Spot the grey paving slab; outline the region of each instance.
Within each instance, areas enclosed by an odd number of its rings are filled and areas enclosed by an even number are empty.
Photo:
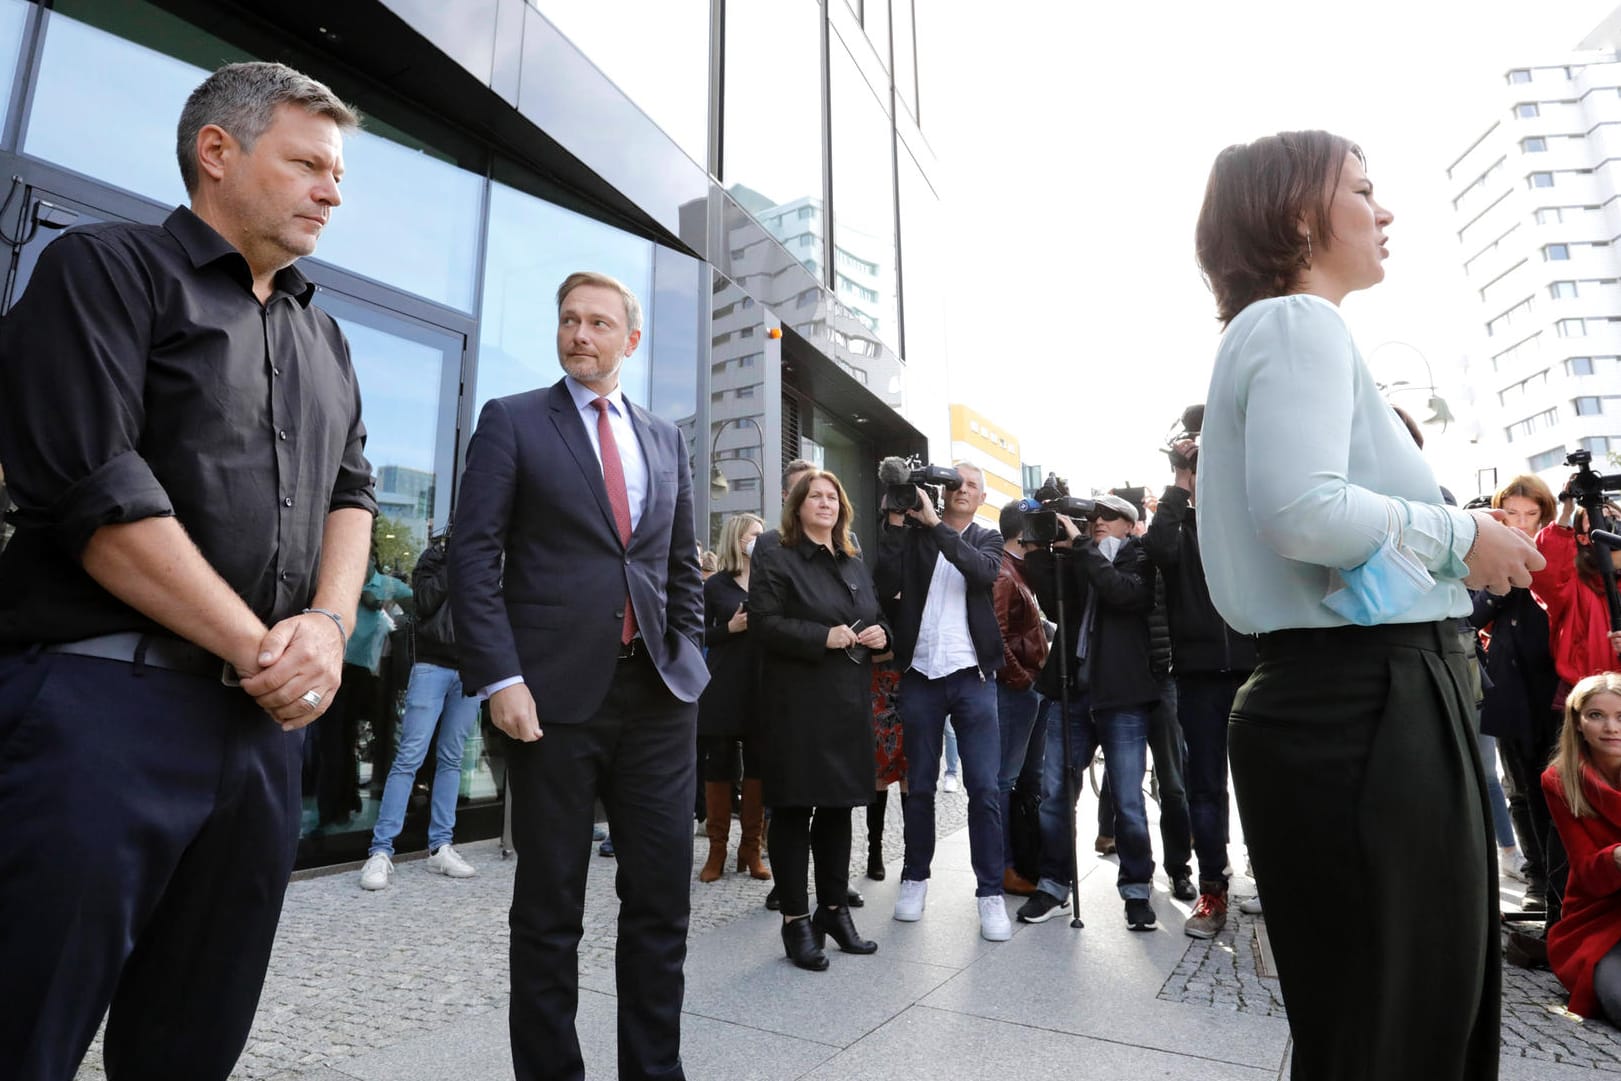
[[[1068,1081],[1083,1077],[1090,1081],[1146,1081],[1153,1078],[1199,1079],[1203,1081],[1274,1081],[1279,1064],[1262,1069],[1004,1022],[921,1007],[912,1008],[804,1077],[805,1081],[911,1081],[921,1076],[948,1077],[955,1081]]]

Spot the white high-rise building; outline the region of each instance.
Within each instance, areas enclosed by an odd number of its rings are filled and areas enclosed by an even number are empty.
[[[1602,469],[1606,452],[1621,451],[1621,246],[1621,8],[1566,56],[1507,70],[1486,121],[1447,172],[1454,185],[1455,224],[1468,283],[1479,300],[1480,324],[1465,367],[1480,422],[1480,488],[1486,492],[1519,472],[1536,472],[1557,491],[1570,470],[1563,463],[1568,450],[1588,448]]]

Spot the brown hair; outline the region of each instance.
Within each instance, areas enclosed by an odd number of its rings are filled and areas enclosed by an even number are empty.
[[[1580,728],[1581,713],[1593,697],[1605,693],[1621,696],[1621,673],[1605,672],[1584,678],[1576,684],[1566,699],[1563,724],[1554,754],[1549,763],[1558,778],[1567,804],[1574,818],[1595,814],[1581,787],[1582,764],[1589,759],[1589,752]]]
[[[716,570],[735,575],[742,572],[745,558],[742,548],[742,538],[750,525],[758,525],[764,529],[763,519],[751,513],[739,513],[728,518],[722,526],[716,552],[718,558]]]
[[[800,519],[800,510],[808,495],[811,482],[821,478],[831,482],[839,497],[840,511],[832,532],[832,542],[834,549],[848,556],[857,556],[857,550],[849,535],[849,528],[853,515],[853,508],[843,487],[836,475],[826,470],[812,469],[801,476],[795,483],[784,505],[781,523],[780,542],[783,547],[795,547],[805,535]]]
[[[1517,497],[1529,499],[1536,503],[1539,513],[1539,528],[1554,520],[1556,509],[1554,497],[1548,485],[1539,477],[1533,474],[1517,475],[1504,485],[1492,496],[1491,507],[1501,510],[1509,497]]]
[[[1295,289],[1300,271],[1310,265],[1312,247],[1326,249],[1332,242],[1329,211],[1347,153],[1363,158],[1360,148],[1342,137],[1316,130],[1281,133],[1223,149],[1213,164],[1196,227],[1196,252],[1199,266],[1216,299],[1219,319],[1224,326],[1256,300],[1286,295]],[[1301,222],[1307,223],[1310,233],[1302,235]]]
[[[556,298],[559,314],[568,295],[576,288],[587,285],[615,290],[620,294],[625,308],[627,329],[632,333],[642,330],[642,309],[637,297],[627,286],[609,275],[588,271],[576,271],[567,276],[559,287]]]

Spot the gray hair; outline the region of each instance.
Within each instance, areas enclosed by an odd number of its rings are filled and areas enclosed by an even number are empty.
[[[246,62],[220,67],[193,91],[183,109],[178,123],[176,151],[181,174],[188,194],[196,194],[200,178],[195,148],[201,129],[212,124],[228,132],[247,152],[272,124],[277,107],[290,103],[334,121],[341,131],[355,130],[361,124],[357,111],[337,97],[327,86],[283,64],[270,62]]]
[[[580,286],[591,285],[615,290],[620,294],[625,308],[628,332],[639,332],[642,328],[642,309],[637,297],[627,286],[609,275],[588,271],[577,271],[567,276],[559,288],[556,297],[559,315],[567,295]]]

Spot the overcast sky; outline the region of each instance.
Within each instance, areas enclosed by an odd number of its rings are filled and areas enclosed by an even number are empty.
[[[946,168],[952,278],[973,288],[950,299],[951,398],[974,406],[1021,438],[1024,460],[1066,473],[1077,486],[1166,482],[1165,458],[1155,450],[1184,405],[1203,399],[1220,328],[1194,261],[1193,229],[1210,164],[1222,146],[1282,130],[1326,127],[1362,145],[1381,201],[1395,214],[1385,283],[1346,300],[1345,315],[1377,379],[1425,383],[1421,352],[1450,401],[1459,398],[1455,363],[1481,320],[1463,278],[1450,202],[1456,187],[1444,171],[1490,123],[1507,68],[1560,60],[1616,7],[1618,0],[1413,0],[1331,4],[1278,0],[1237,0],[1230,4],[1078,4],[1065,0],[1001,0],[930,36],[952,78],[924,82],[945,100],[948,119],[929,128]],[[1442,481],[1466,496],[1475,493],[1467,448],[1454,429],[1431,449]],[[1422,418],[1426,394],[1407,392],[1394,399]]]

